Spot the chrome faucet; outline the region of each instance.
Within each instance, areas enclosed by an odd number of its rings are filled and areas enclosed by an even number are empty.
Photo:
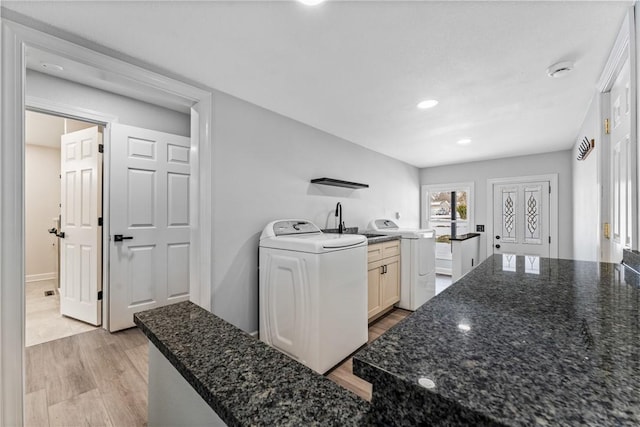
[[[340,202],[338,202],[336,206],[335,215],[335,217],[339,217],[339,220],[338,233],[343,234],[345,230],[345,228],[343,224],[342,215],[342,207]]]

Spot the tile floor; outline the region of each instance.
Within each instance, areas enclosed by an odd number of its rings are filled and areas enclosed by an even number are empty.
[[[27,347],[49,341],[56,340],[61,338],[96,329],[97,327],[60,315],[60,298],[56,286],[56,281],[52,280],[47,281],[27,282],[25,292],[25,344]],[[55,291],[55,295],[45,296],[45,291]]]

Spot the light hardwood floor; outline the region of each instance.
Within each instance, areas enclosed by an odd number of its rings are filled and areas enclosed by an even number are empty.
[[[148,355],[147,338],[136,328],[111,334],[102,329],[98,329],[26,348],[25,426],[147,426]]]
[[[31,427],[50,426],[109,426],[122,427],[147,425],[148,370],[148,346],[146,337],[136,328],[111,334],[100,328],[91,331],[31,346],[26,348],[25,426]],[[353,375],[351,357],[327,375],[329,379],[367,400],[371,400],[371,384]],[[369,326],[369,344],[411,313],[400,309],[395,309]]]
[[[26,283],[25,292],[25,346],[30,346],[88,331],[95,330],[97,327],[60,315],[60,298],[56,289],[57,285],[55,281],[51,280]],[[45,296],[45,291],[55,291],[54,295],[49,296]]]
[[[367,401],[371,401],[372,391],[372,385],[366,381],[354,375],[353,370],[352,358],[350,357],[326,375],[328,379],[349,390]],[[402,309],[394,309],[369,325],[368,345],[410,314],[412,312]]]

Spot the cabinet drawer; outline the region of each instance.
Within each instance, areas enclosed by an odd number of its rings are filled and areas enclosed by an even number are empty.
[[[378,260],[382,259],[383,255],[383,246],[382,242],[377,244],[369,245],[368,248],[368,262],[378,261]]]
[[[398,256],[400,253],[400,241],[398,240],[392,240],[394,241],[389,241],[381,243],[382,247],[382,258],[386,258],[394,256]]]
[[[373,244],[368,246],[368,262],[371,262],[394,256],[398,256],[400,253],[400,240],[394,240],[385,242]]]

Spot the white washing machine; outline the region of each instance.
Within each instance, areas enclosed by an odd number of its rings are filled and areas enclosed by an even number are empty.
[[[322,233],[317,226],[307,220],[280,220],[267,224],[260,238],[259,257],[259,295],[260,339],[316,371],[323,374],[368,341],[367,308],[367,239],[362,235]]]
[[[397,224],[387,219],[377,219],[371,221],[368,228],[372,233],[388,235],[397,235],[401,237],[401,295],[398,307],[409,310],[414,311],[436,294],[435,287],[435,231],[428,229],[407,229],[399,228]]]

